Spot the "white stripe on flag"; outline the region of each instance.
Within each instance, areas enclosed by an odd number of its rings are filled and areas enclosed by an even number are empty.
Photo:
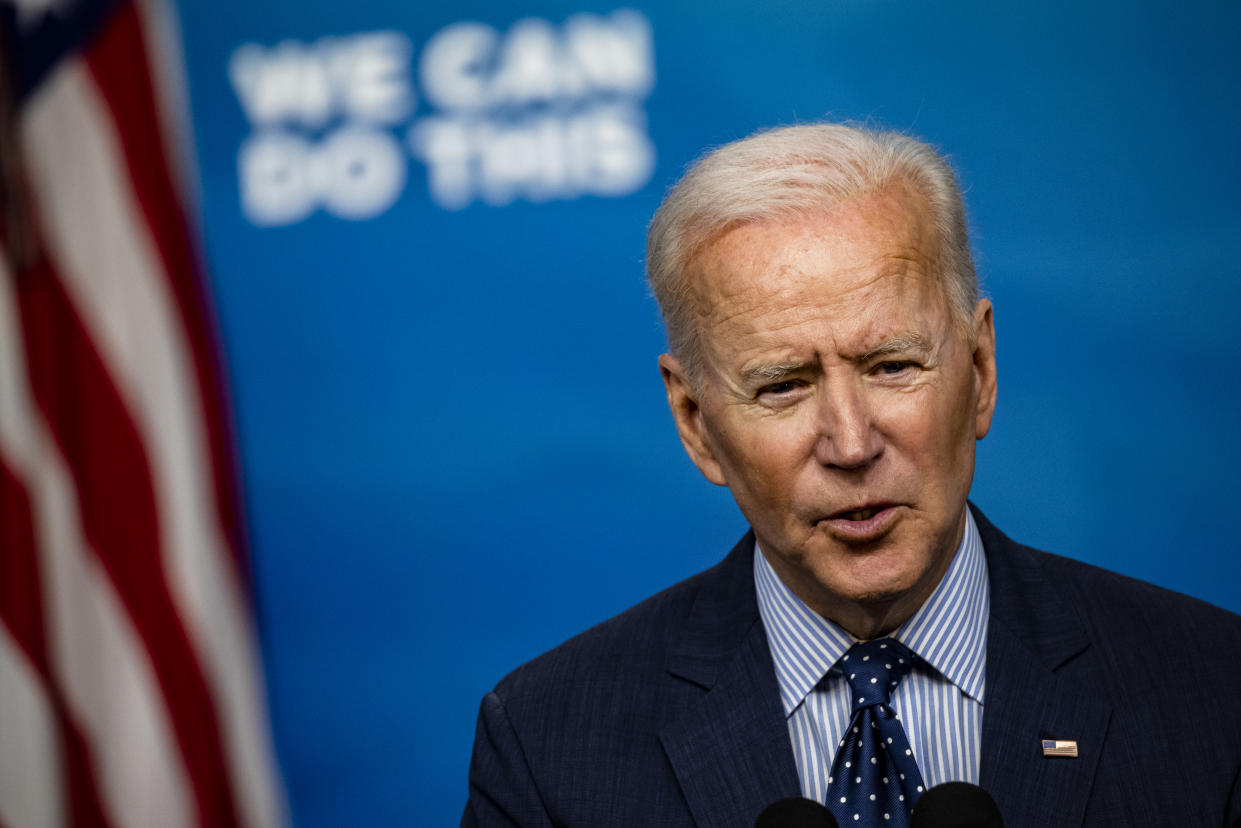
[[[192,801],[187,778],[162,698],[143,645],[83,533],[73,480],[32,399],[25,371],[26,361],[13,289],[13,276],[0,256],[0,458],[22,482],[29,495],[41,568],[51,667],[55,681],[63,688],[70,716],[85,739],[105,811],[114,823],[129,828],[191,825]]]
[[[212,473],[193,362],[158,252],[131,184],[116,129],[90,75],[80,66],[68,65],[44,84],[26,109],[22,137],[50,255],[145,444],[158,508],[167,582],[217,702],[227,762],[243,824],[269,826],[285,822],[277,786],[248,607],[216,516]]]
[[[187,216],[192,232],[202,232],[197,222],[201,199],[195,171],[199,169],[187,96],[188,84],[182,47],[180,19],[175,5],[165,0],[138,0],[134,3],[143,32],[158,118],[170,166],[169,173],[174,186],[187,208]]]
[[[65,824],[57,726],[42,683],[20,647],[13,639],[4,625],[0,625],[0,729],[0,823],[11,828],[58,828]]]

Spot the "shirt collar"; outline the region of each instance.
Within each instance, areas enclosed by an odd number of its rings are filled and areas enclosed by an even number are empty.
[[[983,702],[986,627],[989,607],[989,592],[986,563],[981,540],[972,514],[967,507],[965,533],[946,574],[927,601],[891,635],[973,699]],[[755,542],[754,573],[758,604],[774,663],[786,717],[792,714],[830,669],[855,641],[842,627],[810,610],[777,576]]]

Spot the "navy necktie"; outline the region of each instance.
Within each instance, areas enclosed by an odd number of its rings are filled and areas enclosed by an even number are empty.
[[[827,803],[841,826],[908,826],[910,812],[924,785],[905,732],[889,703],[891,692],[912,667],[913,656],[905,646],[890,637],[856,644],[837,663],[836,668],[842,671],[852,690],[852,711],[850,723],[838,748],[829,779]]]

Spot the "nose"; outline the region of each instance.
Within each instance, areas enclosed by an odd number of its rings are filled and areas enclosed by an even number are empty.
[[[820,386],[818,398],[818,433],[815,449],[816,461],[827,467],[848,470],[866,468],[875,462],[883,453],[884,443],[882,435],[875,427],[871,403],[859,379],[851,377],[832,379]]]

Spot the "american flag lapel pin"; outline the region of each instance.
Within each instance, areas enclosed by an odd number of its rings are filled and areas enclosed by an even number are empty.
[[[1044,757],[1078,757],[1078,747],[1076,741],[1068,740],[1042,740],[1042,749]]]

